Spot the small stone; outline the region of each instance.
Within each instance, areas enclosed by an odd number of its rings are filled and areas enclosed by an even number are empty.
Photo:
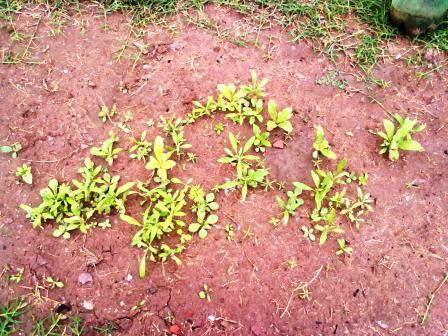
[[[389,326],[385,323],[381,321],[377,321],[377,324],[383,329],[387,329],[388,327]]]
[[[158,290],[157,289],[156,287],[153,287],[149,288],[149,293],[152,295],[156,294]]]
[[[94,305],[92,301],[88,300],[84,300],[82,304],[82,307],[85,309],[90,311],[94,309]]]
[[[4,224],[9,224],[13,223],[13,219],[8,217],[9,218],[5,218],[3,221]]]
[[[213,315],[209,315],[207,318],[209,321],[214,322],[216,319],[217,318]]]
[[[169,327],[169,331],[173,334],[177,335],[179,334],[181,330],[179,326],[177,325],[172,325]]]
[[[142,68],[145,70],[150,69],[150,65],[148,64],[143,64]]]
[[[91,274],[90,273],[82,272],[78,277],[78,282],[83,285],[94,282],[93,281],[93,278]]]
[[[133,280],[133,276],[130,274],[128,274],[125,279],[125,280],[129,282]]]
[[[282,149],[284,148],[284,144],[283,140],[277,140],[273,143],[273,147],[275,148]]]
[[[37,255],[36,260],[37,265],[39,266],[43,266],[47,264],[47,262],[41,255]]]

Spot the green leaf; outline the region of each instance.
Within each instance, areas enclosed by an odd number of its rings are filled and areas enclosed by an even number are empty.
[[[202,239],[206,238],[206,237],[208,234],[207,230],[203,228],[202,227],[199,231],[198,236],[199,234],[200,239]]]
[[[386,119],[384,119],[383,122],[384,127],[386,131],[387,139],[392,139],[394,134],[395,129],[394,125],[390,120]]]
[[[154,143],[154,153],[157,160],[157,161],[162,162],[163,160],[163,155],[164,147],[163,138],[160,136],[156,136]]]
[[[128,223],[129,224],[138,226],[142,226],[141,225],[138,221],[131,217],[127,215],[123,214],[121,214],[120,217],[120,219]]]
[[[419,142],[418,142],[414,140],[406,140],[399,143],[398,148],[402,150],[413,151],[420,151],[420,152],[424,151],[424,149]]]
[[[193,223],[191,224],[190,224],[188,228],[189,232],[195,233],[196,232],[201,228],[201,225],[198,223]]]
[[[144,278],[146,273],[146,256],[147,252],[146,250],[140,262],[139,267],[139,274],[140,278]]]
[[[229,139],[231,146],[235,153],[236,151],[237,153],[238,141],[237,139],[232,132],[229,132]]]
[[[1,147],[1,152],[4,153],[9,153],[13,151],[12,147],[8,146],[1,146],[0,149]]]
[[[274,122],[270,120],[267,123],[267,130],[270,131],[271,131],[277,127],[278,125]]]
[[[208,224],[213,224],[217,223],[219,218],[218,217],[217,215],[213,214],[212,214],[208,216],[206,222]]]

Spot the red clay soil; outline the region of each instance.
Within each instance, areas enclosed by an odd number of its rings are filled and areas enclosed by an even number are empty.
[[[172,332],[189,335],[448,335],[448,285],[437,293],[426,324],[419,325],[428,296],[439,284],[448,268],[447,196],[448,184],[448,89],[446,68],[418,82],[415,75],[416,69],[394,58],[411,47],[403,40],[390,43],[390,63],[377,65],[374,76],[391,82],[391,87],[369,91],[350,74],[359,72],[348,63],[340,65],[345,71],[344,79],[364,93],[349,93],[333,87],[316,85],[316,79],[325,75],[331,64],[304,42],[290,44],[287,33],[273,27],[260,34],[261,47],[242,47],[219,39],[213,31],[185,24],[180,17],[173,18],[177,34],[149,25],[140,41],[151,47],[135,67],[130,59],[117,62],[112,59],[120,40],[129,36],[126,26],[129,18],[119,13],[109,17],[110,31],[102,30],[103,20],[92,7],[70,20],[61,35],[51,36],[47,20],[43,19],[36,28],[36,9],[24,12],[16,19],[20,29],[37,36],[31,46],[34,59],[44,61],[39,64],[0,65],[0,140],[2,145],[19,142],[24,146],[16,160],[4,154],[0,162],[2,192],[0,196],[0,264],[13,268],[2,275],[0,303],[27,293],[37,316],[45,315],[58,301],[72,304],[71,314],[78,314],[86,323],[87,335],[94,335],[93,327],[112,321],[117,325],[114,335],[169,335],[169,315],[174,316]],[[138,263],[143,252],[129,244],[136,228],[111,216],[112,228],[107,230],[96,229],[88,235],[76,234],[69,240],[52,238],[52,225],[34,231],[18,204],[37,205],[40,191],[52,177],[65,182],[75,177],[84,157],[89,156],[89,148],[102,142],[113,125],[102,123],[97,114],[101,105],[116,105],[121,116],[129,110],[134,118],[128,124],[138,134],[147,128],[151,139],[161,131],[156,127],[149,128],[144,122],[162,116],[185,115],[191,111],[193,101],[215,93],[218,83],[245,83],[250,80],[249,69],[254,69],[260,78],[268,78],[267,94],[281,106],[291,106],[294,110],[292,138],[283,149],[269,148],[264,156],[273,179],[286,182],[299,181],[310,183],[311,153],[315,125],[322,125],[332,146],[340,158],[348,157],[350,171],[369,173],[367,190],[375,198],[375,211],[359,230],[346,228],[345,236],[354,250],[352,257],[336,256],[336,238],[320,246],[305,239],[299,227],[311,224],[305,209],[313,202],[310,198],[288,225],[275,228],[267,221],[279,212],[275,197],[280,191],[251,190],[245,203],[240,200],[240,193],[218,194],[220,220],[205,240],[195,239],[181,256],[183,265],[149,263],[146,279],[138,278]],[[232,175],[232,169],[216,162],[228,144],[227,131],[249,135],[250,127],[237,127],[220,115],[213,119],[205,118],[186,128],[186,137],[199,161],[177,165],[175,175],[183,179],[191,178],[208,190]],[[428,127],[416,137],[427,150],[423,153],[406,153],[395,163],[378,154],[380,139],[368,131],[381,129],[386,110],[419,119]],[[130,160],[123,151],[110,170],[125,180],[147,179],[149,174],[142,163]],[[206,12],[225,26],[235,29],[242,17],[224,8],[207,7]],[[62,280],[66,288],[42,291],[42,301],[31,295],[37,282],[49,275]],[[14,173],[17,165],[30,162],[34,173],[33,186],[18,184]],[[310,300],[302,300],[291,292],[298,284],[309,280]],[[17,284],[7,283],[7,276],[20,266],[25,267],[24,281]],[[12,48],[7,29],[2,29],[0,35],[1,48]],[[210,302],[197,297],[204,283],[212,289]],[[77,279],[83,271],[92,274],[94,281],[82,286]],[[234,241],[227,241],[224,227],[228,223],[235,225]],[[225,131],[218,137],[212,129],[217,122],[224,122]],[[122,147],[128,146],[127,136],[117,130]],[[82,307],[86,299],[95,306],[92,312]],[[83,35],[80,30],[81,19],[89,23]],[[265,50],[272,46],[272,59],[266,58]],[[138,216],[132,200],[129,206],[131,214]],[[297,267],[288,267],[288,260],[296,259]],[[243,238],[248,227],[255,236]],[[414,188],[405,187],[413,180]],[[437,55],[439,61],[447,55]]]

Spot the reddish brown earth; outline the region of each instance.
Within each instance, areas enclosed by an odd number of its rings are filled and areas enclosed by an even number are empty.
[[[378,65],[374,76],[392,82],[390,87],[369,92],[384,108],[364,94],[344,92],[336,88],[314,84],[332,66],[325,58],[314,53],[306,43],[290,44],[286,33],[273,29],[261,32],[261,47],[241,47],[218,39],[213,32],[184,24],[180,18],[172,18],[177,27],[176,35],[149,25],[140,41],[151,45],[150,51],[133,70],[130,60],[113,61],[113,53],[119,46],[119,39],[128,37],[126,16],[117,13],[109,17],[110,31],[102,31],[102,20],[91,8],[73,18],[90,23],[83,36],[75,21],[69,21],[61,35],[49,36],[49,27],[45,18],[40,22],[32,45],[33,57],[43,64],[0,65],[0,144],[20,142],[24,147],[15,161],[3,154],[0,163],[2,192],[0,196],[0,265],[25,266],[25,280],[15,285],[7,282],[8,271],[2,275],[0,302],[31,293],[36,283],[48,275],[63,280],[66,288],[42,291],[42,302],[29,295],[34,311],[40,316],[48,312],[58,302],[68,302],[74,307],[69,314],[77,314],[85,320],[88,333],[93,335],[92,327],[112,320],[117,326],[116,335],[167,335],[170,325],[165,318],[170,312],[182,335],[448,335],[448,288],[444,287],[438,292],[427,323],[421,327],[420,322],[429,293],[437,287],[448,268],[447,196],[448,184],[448,88],[446,68],[417,83],[415,69],[399,61]],[[97,116],[100,106],[117,104],[119,115],[129,110],[134,118],[129,124],[137,134],[148,128],[151,138],[160,130],[156,127],[146,128],[145,121],[161,116],[184,115],[192,109],[192,102],[216,93],[216,84],[249,81],[249,69],[255,69],[260,77],[270,78],[267,88],[268,97],[294,109],[294,132],[284,149],[268,149],[265,156],[272,178],[281,181],[309,181],[314,125],[321,124],[339,157],[348,157],[350,171],[369,173],[368,189],[375,200],[375,210],[360,230],[346,228],[345,236],[355,251],[350,259],[335,255],[337,245],[335,237],[322,246],[304,239],[299,227],[309,223],[305,205],[287,226],[272,227],[267,221],[279,212],[275,199],[279,192],[251,191],[246,202],[241,202],[239,193],[218,194],[220,220],[205,240],[195,239],[182,255],[183,264],[149,264],[147,278],[138,279],[138,265],[142,251],[129,245],[135,228],[112,216],[113,228],[105,231],[96,229],[88,235],[75,234],[71,240],[53,239],[51,225],[41,230],[33,230],[18,205],[22,203],[36,205],[39,201],[39,192],[53,176],[61,181],[71,181],[90,147],[106,139],[111,123],[103,124]],[[203,119],[186,129],[186,136],[198,158],[198,164],[177,165],[175,174],[182,179],[191,178],[208,189],[232,175],[232,169],[216,162],[227,143],[227,130],[249,135],[249,127],[238,128],[220,115],[213,119]],[[405,154],[395,163],[377,154],[380,139],[367,131],[380,129],[385,110],[420,119],[429,127],[417,137],[427,152]],[[146,179],[149,174],[141,162],[130,161],[123,152],[110,170],[127,180]],[[242,18],[229,10],[208,7],[207,13],[231,28]],[[25,162],[31,162],[35,183],[31,186],[16,183],[15,168]],[[318,275],[310,285],[310,301],[294,296],[286,314],[284,310],[293,290],[299,282],[309,280]],[[30,34],[36,30],[35,9],[23,13],[17,19],[19,26]],[[404,41],[395,41],[390,47],[391,58],[411,48]],[[213,289],[211,303],[199,298],[198,293],[204,283]],[[224,228],[227,222],[235,223],[235,241],[227,241]],[[77,278],[81,272],[91,272],[94,283],[80,286]],[[271,60],[267,60],[262,49],[268,47],[268,36],[275,42]],[[4,28],[0,33],[0,46],[10,48],[8,32]],[[225,132],[217,137],[212,128],[219,120],[225,124]],[[365,93],[366,87],[347,74],[345,79]],[[82,308],[84,299],[94,303],[93,313]],[[127,136],[117,130],[121,146],[128,146]],[[358,72],[347,63],[340,66],[348,73]],[[242,239],[249,226],[256,237]],[[298,266],[290,269],[286,262],[295,258]],[[120,81],[125,83],[128,93],[120,92]],[[417,188],[405,188],[410,181],[416,181]],[[138,309],[131,308],[143,300],[144,304]],[[447,55],[438,55],[438,62]]]

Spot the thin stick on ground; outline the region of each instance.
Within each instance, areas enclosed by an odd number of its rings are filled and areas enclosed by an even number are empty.
[[[308,288],[310,284],[316,280],[323,268],[323,266],[321,266],[315,273],[315,274],[311,280],[307,282],[300,282],[297,287],[293,289],[290,296],[287,304],[283,312],[280,316],[280,318],[283,318],[288,312],[289,307],[291,303],[295,293],[299,290],[300,290],[304,291],[305,295],[305,297],[308,297],[309,291],[308,293]]]
[[[429,310],[433,303],[436,294],[441,288],[448,280],[448,272],[445,272],[444,278],[443,279],[439,285],[434,291],[429,294],[428,298],[428,302],[426,305],[426,309],[424,314],[422,317],[420,325],[421,324],[422,325],[427,321],[429,313]]]

